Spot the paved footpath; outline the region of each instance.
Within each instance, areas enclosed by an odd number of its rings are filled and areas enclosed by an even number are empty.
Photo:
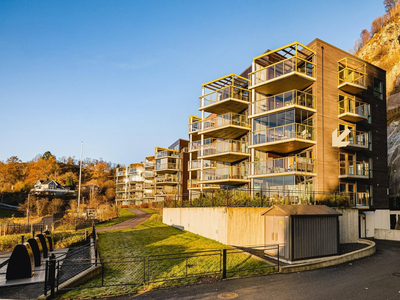
[[[97,232],[102,232],[115,230],[119,230],[123,229],[132,228],[139,225],[151,217],[151,214],[149,214],[138,209],[128,209],[128,210],[136,215],[136,217],[134,217],[128,220],[112,226],[104,228],[98,229]]]

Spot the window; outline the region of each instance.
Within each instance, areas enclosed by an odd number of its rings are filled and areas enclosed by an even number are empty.
[[[376,78],[374,78],[374,96],[382,100],[383,100],[383,82],[380,80]]]

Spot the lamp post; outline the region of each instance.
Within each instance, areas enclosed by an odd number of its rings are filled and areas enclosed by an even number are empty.
[[[29,229],[29,216],[30,210],[29,212],[30,208],[30,193],[28,193],[28,201],[27,216],[27,223]]]

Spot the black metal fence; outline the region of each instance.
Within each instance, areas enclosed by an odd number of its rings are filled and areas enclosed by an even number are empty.
[[[341,206],[342,207],[355,207],[358,205],[366,205],[370,204],[370,198],[356,193],[345,193],[337,191],[331,192],[300,190],[268,189],[228,188],[220,188],[216,189],[204,189],[203,191],[193,190],[189,194],[181,195],[170,195],[163,197],[164,201],[157,203],[164,207],[216,207],[220,206],[237,207],[269,207],[274,204],[301,204],[305,205],[320,204],[327,205],[333,207]]]
[[[274,252],[278,254],[276,263],[271,263],[254,256],[243,249],[233,249],[202,250],[200,251],[120,258],[103,258],[99,261],[91,259],[77,258],[76,255],[61,259],[56,259],[48,263],[45,287],[45,294],[50,290],[63,292],[73,289],[94,288],[116,286],[130,286],[133,290],[147,287],[151,285],[175,285],[191,283],[206,278],[224,278],[267,274],[276,272],[279,268],[279,245],[251,247],[252,250]],[[72,281],[76,275],[90,269],[96,273],[96,277],[78,286],[64,284]],[[84,246],[79,251],[84,251]]]

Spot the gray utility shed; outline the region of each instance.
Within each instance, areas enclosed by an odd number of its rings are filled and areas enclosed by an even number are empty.
[[[265,245],[280,244],[280,249],[279,253],[280,257],[290,261],[326,256],[339,254],[339,218],[342,214],[324,205],[312,205],[308,206],[302,205],[274,205],[261,215],[265,216]]]

